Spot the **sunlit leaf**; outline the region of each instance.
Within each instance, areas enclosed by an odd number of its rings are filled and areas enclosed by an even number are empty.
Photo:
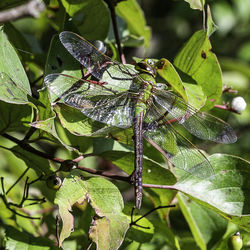
[[[181,79],[177,72],[173,66],[168,60],[163,58],[164,59],[159,60],[159,62],[157,62],[157,73],[173,87],[176,92],[180,94],[185,101],[188,102],[187,94],[186,93]]]
[[[174,62],[175,67],[180,70],[182,81],[189,83],[195,83],[201,87],[204,93],[207,98],[205,106],[202,108],[205,110],[212,109],[213,105],[217,103],[221,95],[222,91],[222,79],[221,70],[219,64],[215,55],[211,50],[211,45],[209,40],[205,32],[201,30],[197,32],[191,37],[178,54],[175,59]]]
[[[194,201],[184,196],[183,194],[179,193],[177,197],[182,211],[196,241],[198,246],[202,249],[206,249],[207,246],[212,246],[216,244],[223,236],[227,229],[227,224],[228,224],[226,220],[220,216],[214,211],[198,204]]]
[[[122,214],[123,204],[122,198],[118,189],[110,182],[102,178],[91,178],[87,180],[83,180],[79,172],[77,171],[72,171],[70,175],[66,178],[56,196],[55,202],[59,207],[59,212],[63,222],[63,227],[60,236],[59,242],[61,246],[65,238],[69,237],[69,236],[74,229],[74,217],[70,212],[73,205],[76,203],[82,204],[86,199],[95,210],[96,216],[91,227],[89,236],[96,244],[98,249],[115,249],[119,247],[122,242],[129,225],[127,217]]]
[[[204,179],[202,180],[188,174],[182,176],[174,186],[178,190],[193,198],[203,205],[212,209],[227,219],[241,226],[246,230],[250,231],[249,225],[250,217],[250,208],[248,200],[250,196],[248,191],[250,183],[247,177],[250,172],[250,163],[240,158],[230,155],[214,154],[208,158],[215,172],[215,175],[208,179]],[[177,177],[178,179],[178,169],[176,169]]]
[[[191,8],[194,9],[196,9],[203,10],[205,2],[205,0],[184,0],[189,3]]]
[[[120,16],[127,22],[128,26],[128,28],[132,34],[138,35],[143,37],[144,39],[144,43],[145,47],[149,47],[149,43],[151,36],[151,32],[150,28],[146,25],[146,21],[143,13],[139,5],[138,4],[135,0],[130,0],[126,1],[123,1],[118,4],[116,8],[116,13]]]

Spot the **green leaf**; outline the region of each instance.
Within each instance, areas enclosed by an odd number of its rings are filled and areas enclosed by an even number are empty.
[[[45,75],[47,75],[53,73],[61,73],[81,78],[82,77],[80,64],[65,48],[60,41],[58,35],[54,35],[52,39],[50,45],[45,67]]]
[[[187,173],[179,179],[177,176],[178,181],[173,187],[191,197],[201,204],[212,209],[224,217],[247,230],[250,231],[249,223],[250,219],[250,208],[249,203],[250,195],[249,191],[250,183],[247,177],[250,172],[250,163],[240,158],[235,156],[219,154],[214,154],[208,158],[216,174],[208,179],[201,179],[193,175]],[[176,173],[178,177],[178,172],[176,172]]]
[[[207,28],[206,26],[207,30],[207,36],[210,37],[218,28],[218,27],[214,22],[212,18],[211,9],[210,11],[210,7],[211,6],[207,5]]]
[[[65,8],[67,13],[72,17],[73,22],[77,27],[82,36],[89,40],[95,40],[97,39],[104,40],[108,34],[110,22],[110,16],[108,8],[104,2],[99,0],[89,0],[81,1],[63,0],[62,2]]]
[[[29,82],[25,72],[21,63],[15,50],[9,42],[6,36],[3,32],[3,28],[0,27],[0,88],[0,100],[4,102],[0,102],[0,110],[2,110],[0,117],[2,122],[0,126],[0,130],[4,132],[23,129],[23,125],[28,127],[33,118],[32,108],[23,104],[28,104],[36,108],[32,102],[36,103],[37,101],[31,97],[31,92]],[[21,104],[21,106],[15,106],[9,104]]]
[[[22,232],[18,230],[11,226],[6,226],[5,237],[6,244],[5,249],[18,250],[45,250],[54,249],[58,249],[60,248],[54,246],[54,242],[45,237],[35,237],[32,235],[26,232]]]
[[[222,91],[222,76],[220,67],[216,57],[211,51],[211,45],[209,40],[205,32],[201,30],[197,32],[191,37],[178,54],[175,59],[174,62],[175,67],[180,71],[182,80],[188,83],[195,83],[201,87],[204,93],[207,98],[205,106],[204,105],[203,110],[207,110],[212,108],[218,101],[221,95]]]
[[[45,68],[45,74],[56,73],[54,72],[59,72],[75,76],[81,78],[81,72],[79,63],[66,51],[64,47],[61,43],[58,36],[54,36],[51,42],[47,60]],[[33,126],[42,130],[41,137],[46,137],[50,139],[55,139],[61,143],[65,147],[70,150],[74,150],[73,148],[68,146],[67,144],[63,142],[58,133],[55,122],[56,117],[55,113],[52,109],[51,105],[48,105],[53,97],[49,96],[48,89],[44,88],[39,91],[39,98],[40,104],[38,107],[38,120],[32,123],[32,127]]]
[[[154,234],[155,230],[154,225],[145,217],[141,219],[136,224],[140,226],[132,226],[128,232],[126,236],[127,237],[132,240],[142,243],[145,242],[149,242],[152,238]],[[138,215],[134,215],[133,217],[133,221],[134,221],[140,218],[142,216]]]
[[[5,102],[16,104],[27,104],[29,103],[28,98],[29,93],[27,93],[27,90],[23,88],[16,83],[4,72],[0,72],[0,100],[4,101]]]
[[[140,36],[144,38],[144,44],[147,49],[148,49],[151,36],[151,29],[147,26],[146,25],[146,21],[144,15],[144,14],[138,3],[134,0],[126,0],[128,1],[123,1],[119,3],[116,7],[116,13],[121,17],[127,22],[129,31],[136,36]]]
[[[187,95],[186,93],[181,79],[174,67],[167,59],[162,58],[162,59],[159,60],[156,65],[157,73],[173,87],[176,92],[180,94],[185,101],[188,102]]]
[[[39,129],[39,137],[41,138],[48,139],[52,141],[57,141],[70,151],[75,150],[74,148],[69,146],[61,139],[59,134],[57,130],[58,130],[57,126],[56,125],[56,117],[55,113],[50,105],[47,104],[51,102],[50,101],[48,95],[48,90],[45,88],[40,91],[39,92],[39,98],[40,104],[38,107],[38,120],[30,124],[34,127],[38,129]]]
[[[221,217],[215,212],[205,207],[200,205],[194,201],[184,196],[184,195],[180,193],[177,195],[180,207],[185,218],[188,223],[194,237],[200,249],[211,249],[221,238],[227,230],[227,221]]]
[[[70,132],[75,135],[82,136],[91,136],[96,134],[94,133],[100,131],[100,136],[108,135],[105,133],[104,124],[92,120],[84,115],[81,111],[66,105],[65,105],[58,104],[54,106],[54,109],[58,116],[63,127],[67,129]],[[102,134],[100,130],[104,129]]]
[[[15,50],[9,42],[6,36],[3,31],[3,27],[0,27],[0,59],[1,57],[0,64],[0,73],[4,73],[4,76],[8,76],[18,87],[28,94],[31,95],[30,85],[28,79],[21,63]]]
[[[206,0],[184,0],[189,3],[191,8],[194,9],[198,9],[202,11],[204,7],[205,1]]]
[[[30,122],[31,122],[33,118],[33,114],[32,109],[29,105],[20,105],[20,106],[0,101],[0,134],[13,131],[22,131],[27,130],[28,127],[30,127]]]
[[[42,174],[48,175],[52,173],[53,172],[51,168],[50,167],[48,160],[39,156],[38,156],[33,153],[23,149],[23,148],[19,146],[15,146],[11,148],[11,152],[24,161],[28,167],[32,169],[36,172],[38,176]]]
[[[90,229],[89,237],[96,243],[98,249],[117,249],[121,244],[129,225],[127,217],[122,214],[123,202],[120,192],[112,183],[102,178],[97,177],[91,178],[87,180],[83,180],[79,172],[75,170],[66,178],[65,178],[61,187],[56,195],[55,203],[59,205],[59,212],[63,222],[62,230],[60,234],[59,242],[60,247],[65,238],[68,238],[74,228],[74,224],[73,222],[74,218],[70,211],[74,203],[82,203],[87,199],[95,211],[97,216],[96,216]]]
[[[160,184],[172,185],[176,180],[175,176],[174,176],[168,168],[162,165],[161,165],[154,161],[145,157],[143,159],[143,183],[157,184],[162,185]],[[128,174],[132,173],[134,169],[134,153],[132,152],[116,151],[112,150],[114,151],[109,151],[103,152],[100,156],[110,161]]]
[[[203,92],[201,86],[196,85],[194,84],[184,83],[183,82],[184,86],[187,96],[189,106],[190,105],[195,108],[199,110],[202,106],[203,107],[206,101],[206,97]]]
[[[26,61],[33,60],[30,58],[34,55],[31,56],[31,53],[28,53],[32,51],[32,49],[30,45],[29,45],[24,35],[25,34],[21,32],[10,22],[8,22],[4,24],[4,31],[8,38],[8,39],[15,48],[18,48],[18,51],[16,51],[22,60],[22,61]]]

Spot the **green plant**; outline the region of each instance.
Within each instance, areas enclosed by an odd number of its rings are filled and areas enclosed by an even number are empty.
[[[195,144],[204,148],[214,172],[213,178],[202,178],[189,172],[184,175],[177,169],[172,172],[162,150],[158,150],[145,140],[143,164],[144,201],[141,210],[133,210],[134,200],[133,192],[123,201],[121,193],[126,194],[132,187],[131,179],[122,173],[132,174],[133,169],[134,155],[132,143],[124,144],[127,138],[131,138],[131,130],[114,130],[83,115],[80,111],[60,103],[52,107],[47,87],[43,89],[43,76],[53,73],[62,73],[78,78],[82,78],[82,67],[65,49],[58,38],[58,34],[65,29],[79,33],[88,40],[104,40],[114,59],[123,61],[135,52],[130,48],[144,47],[147,52],[150,47],[151,29],[147,26],[143,11],[135,0],[120,1],[96,0],[77,1],[63,0],[61,1],[44,1],[44,10],[37,19],[26,18],[4,23],[1,29],[0,38],[0,151],[2,160],[0,164],[1,184],[0,209],[1,233],[5,237],[0,243],[8,249],[35,248],[56,249],[55,243],[69,249],[115,249],[160,248],[167,247],[171,249],[226,249],[228,237],[241,228],[245,246],[249,238],[249,177],[250,173],[249,162],[238,156],[250,159],[243,145],[237,143],[223,147],[197,140],[183,130],[182,134]],[[168,42],[169,56],[161,51],[162,62],[162,68],[158,69],[159,80],[168,82],[171,88],[188,103],[200,110],[209,112],[229,121],[233,125],[240,124],[239,129],[249,127],[249,121],[242,118],[236,118],[235,109],[227,103],[235,96],[233,88],[223,87],[222,71],[216,56],[212,51],[210,37],[216,29],[209,7],[198,1],[192,1],[191,7],[202,11],[206,19],[199,23],[203,30],[188,33],[189,39],[178,34],[178,27],[186,27],[175,2],[170,5],[171,29],[176,28],[176,45]],[[250,78],[248,64],[243,61],[236,62],[224,57],[222,65],[227,73],[237,73],[240,80],[245,77],[245,88],[240,85],[245,97]],[[0,8],[15,7],[19,2],[13,0],[0,2]],[[187,43],[173,50],[180,40]],[[183,7],[191,13],[199,12],[188,8],[183,2]],[[184,159],[179,155],[175,160],[176,164]],[[159,29],[160,24],[153,26],[152,31]],[[216,148],[225,153],[214,153]],[[145,9],[153,3],[146,2]],[[156,57],[153,50],[149,57]],[[216,41],[220,45],[221,41],[218,37]],[[170,208],[170,203],[177,206]]]

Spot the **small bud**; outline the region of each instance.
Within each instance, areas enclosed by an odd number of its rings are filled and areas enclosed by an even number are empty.
[[[236,232],[235,234],[231,236],[228,240],[228,248],[231,250],[240,250],[242,248],[243,244],[243,242],[241,236],[239,232]]]
[[[52,175],[50,176],[46,179],[46,183],[48,187],[55,190],[59,189],[62,183],[61,179],[59,179],[61,178],[55,175]]]
[[[59,171],[70,172],[74,167],[75,169],[78,165],[78,163],[74,161],[70,160],[66,160],[62,162],[60,167],[59,170]]]
[[[243,97],[239,96],[234,98],[233,99],[231,103],[231,108],[238,113],[241,113],[244,109],[245,111],[245,109],[247,105]]]

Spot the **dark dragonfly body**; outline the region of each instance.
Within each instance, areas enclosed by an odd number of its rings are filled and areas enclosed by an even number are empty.
[[[165,151],[169,161],[185,173],[190,173],[202,178],[208,178],[214,175],[213,169],[206,157],[177,131],[173,124],[178,123],[198,138],[223,143],[230,143],[235,142],[237,138],[230,125],[219,119],[211,115],[200,112],[186,103],[182,98],[169,91],[166,84],[156,83],[156,68],[155,61],[150,59],[146,59],[137,63],[135,67],[131,65],[124,65],[117,62],[113,61],[103,53],[103,49],[99,50],[85,39],[74,33],[65,31],[60,34],[60,40],[65,47],[87,70],[87,72],[94,76],[99,82],[95,82],[61,74],[51,74],[45,77],[45,83],[49,90],[53,100],[61,99],[62,102],[81,111],[85,116],[114,128],[126,129],[133,128],[133,133],[134,149],[135,154],[134,165],[134,171],[131,176],[135,186],[136,204],[137,209],[141,207],[142,197],[142,176],[143,154],[143,138],[150,141]],[[182,157],[174,157],[178,155]]]

